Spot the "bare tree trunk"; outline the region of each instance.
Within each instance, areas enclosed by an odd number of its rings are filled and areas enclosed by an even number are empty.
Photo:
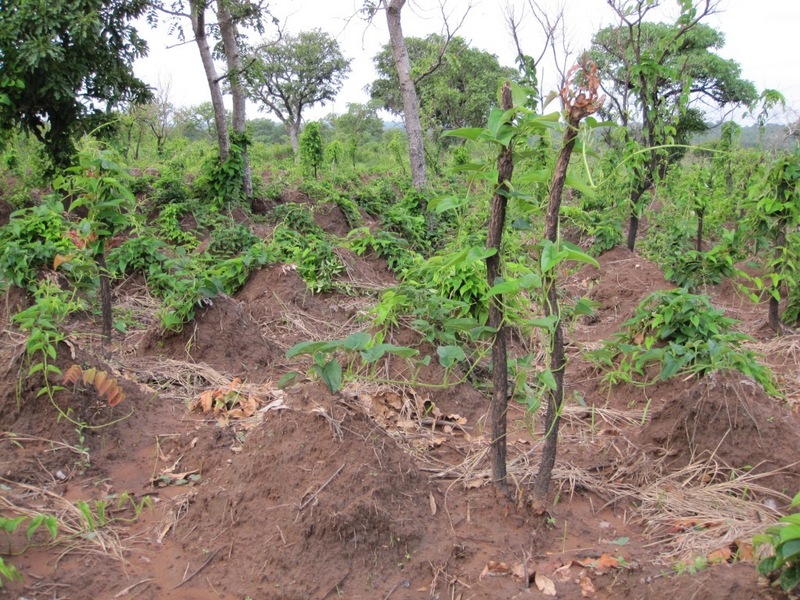
[[[232,130],[241,139],[239,143],[243,143],[246,131],[246,95],[242,85],[242,74],[241,59],[237,37],[236,26],[224,0],[217,0],[217,14],[227,67],[227,75],[232,98]],[[252,179],[246,143],[242,148],[243,166],[243,190],[246,198],[252,197]]]
[[[229,151],[229,143],[228,130],[222,92],[220,87],[219,78],[213,60],[211,49],[208,42],[205,25],[205,5],[203,0],[190,0],[191,11],[190,16],[193,31],[200,54],[209,88],[214,114],[220,158],[222,161],[227,158]]]
[[[702,240],[704,225],[704,210],[697,210],[698,221],[696,237],[695,248],[698,253],[702,251]]]
[[[648,188],[641,184],[632,190],[629,201],[630,209],[630,214],[628,231],[627,236],[627,246],[630,251],[634,250],[636,240],[638,232],[639,222],[637,207],[638,202],[647,189]]]
[[[492,368],[493,395],[490,410],[491,432],[492,430],[491,451],[492,479],[497,490],[506,495],[509,491],[506,479],[508,380],[506,331],[504,325],[503,303],[501,295],[495,295],[490,299],[488,325],[496,330],[492,347]],[[498,186],[492,200],[491,214],[487,234],[487,248],[496,250],[495,254],[486,259],[487,277],[489,287],[494,286],[501,275],[500,266],[502,239],[506,216],[508,184],[513,173],[512,143],[499,153],[497,164],[498,168]],[[501,106],[504,111],[513,107],[511,85],[507,81],[502,87]]]
[[[398,75],[403,102],[403,116],[409,143],[409,154],[412,178],[412,183],[417,190],[423,187],[427,184],[424,148],[423,133],[419,113],[419,104],[414,83],[411,77],[410,61],[401,25],[401,11],[407,0],[382,0],[386,13],[393,58]]]
[[[557,276],[556,270],[552,269],[543,275],[543,283],[547,295],[544,307],[545,316],[556,315],[556,319],[551,340],[550,370],[555,380],[555,389],[548,392],[548,401],[545,419],[546,438],[539,469],[533,488],[533,508],[538,513],[544,513],[548,492],[556,457],[560,419],[564,398],[564,374],[566,363],[564,349],[562,321],[558,301]],[[562,148],[557,159],[550,188],[545,225],[545,236],[551,243],[557,243],[561,200],[571,154],[573,150],[581,117],[570,112]]]

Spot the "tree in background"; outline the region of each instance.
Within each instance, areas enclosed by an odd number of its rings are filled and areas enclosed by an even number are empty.
[[[647,14],[661,3],[657,0],[610,0],[609,4],[620,19],[620,25],[607,27],[595,34],[590,54],[600,69],[603,88],[610,100],[605,115],[615,119],[624,127],[629,154],[635,156],[630,162],[631,176],[630,211],[627,247],[633,251],[642,209],[641,198],[657,181],[665,176],[669,166],[683,153],[661,147],[666,145],[685,144],[693,133],[704,130],[706,126],[699,106],[722,107],[739,104],[752,104],[758,95],[752,83],[741,79],[741,69],[736,61],[723,59],[713,52],[724,44],[724,35],[699,21],[713,12],[714,5],[710,0],[681,2],[682,12],[674,24],[646,22]],[[632,124],[642,124],[638,134],[634,134]]]
[[[150,98],[150,92],[145,84],[134,76],[132,66],[135,59],[146,54],[147,44],[129,23],[143,14],[147,6],[146,0],[90,0],[38,2],[23,0],[3,0],[0,22],[0,130],[7,131],[19,126],[31,133],[42,143],[56,167],[66,167],[71,161],[74,153],[73,136],[98,126],[113,108],[130,101],[145,102]]]
[[[298,36],[285,35],[276,43],[257,49],[249,58],[252,64],[245,74],[247,92],[250,98],[262,104],[262,108],[273,114],[287,127],[295,155],[299,158],[299,135],[303,110],[312,105],[332,100],[339,91],[350,68],[350,61],[342,55],[337,41],[328,34],[320,30],[301,32]]]
[[[198,105],[176,109],[175,118],[177,128],[180,134],[192,141],[207,140],[213,142],[215,138],[215,122],[213,105],[209,102],[205,102]]]
[[[241,27],[249,28],[261,34],[265,31],[263,23],[265,16],[269,16],[268,6],[261,1],[253,2],[249,0],[216,0],[217,25],[211,27],[206,20],[211,3],[201,0],[177,0],[168,5],[162,0],[153,0],[149,17],[152,22],[156,22],[158,13],[166,14],[174,19],[171,25],[181,41],[186,38],[181,21],[188,19],[198,48],[209,88],[214,115],[220,162],[225,163],[231,150],[231,142],[237,145],[235,161],[241,165],[242,186],[245,197],[252,194],[252,184],[247,150],[246,129],[246,93],[243,84],[243,67],[241,57]],[[218,34],[220,44],[214,49],[226,60],[227,70],[225,76],[219,77],[214,61],[215,56],[208,38],[210,32]],[[222,82],[226,82],[232,97],[232,116],[230,131],[224,106]],[[277,20],[273,18],[272,22],[277,24]]]
[[[485,123],[489,110],[496,101],[497,88],[501,81],[518,77],[516,69],[502,67],[495,55],[469,46],[462,37],[453,37],[449,42],[440,34],[432,34],[425,38],[407,38],[406,43],[411,63],[411,73],[416,85],[420,108],[420,116],[424,131],[432,132],[436,141],[442,131],[464,127],[477,127]],[[374,59],[379,76],[370,86],[370,96],[383,108],[399,116],[403,111],[403,100],[389,45],[385,45]],[[431,66],[439,60],[439,66],[431,72]],[[446,48],[440,57],[441,50],[446,44]]]
[[[419,102],[416,89],[416,83],[412,77],[410,60],[406,42],[402,29],[401,12],[407,0],[365,0],[363,10],[370,22],[379,9],[385,11],[389,33],[391,53],[403,107],[402,113],[408,140],[408,152],[411,166],[412,184],[417,190],[427,185],[423,130],[421,124]]]
[[[175,128],[175,108],[170,99],[171,84],[167,83],[162,85],[155,91],[153,99],[145,104],[134,105],[132,113],[133,117],[152,133],[156,140],[157,155],[163,156],[165,144],[169,136]]]

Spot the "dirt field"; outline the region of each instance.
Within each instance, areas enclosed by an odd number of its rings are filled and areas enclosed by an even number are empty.
[[[60,346],[59,366],[95,367],[115,375],[127,397],[114,409],[81,384],[55,396],[62,409],[93,425],[119,423],[78,433],[72,422],[57,418],[48,396],[35,396],[42,382],[17,383],[24,340],[7,319],[26,299],[13,292],[4,299],[0,348],[0,429],[0,508],[54,513],[76,530],[53,546],[38,532],[30,548],[20,533],[7,539],[25,579],[0,590],[0,598],[276,599],[541,598],[737,599],[783,597],[757,581],[751,538],[777,518],[800,487],[799,368],[800,338],[774,339],[765,325],[766,307],[753,306],[728,283],[708,291],[714,303],[736,317],[775,372],[785,398],[771,398],[739,373],[715,373],[702,379],[679,377],[651,387],[607,386],[580,354],[614,332],[648,293],[669,287],[658,268],[638,255],[617,248],[600,258],[601,268],[586,267],[568,280],[569,295],[587,294],[601,306],[568,332],[567,401],[548,516],[535,518],[526,502],[542,446],[541,416],[532,423],[520,404],[509,411],[509,470],[518,502],[497,496],[489,481],[487,416],[489,376],[442,387],[444,372],[434,359],[413,385],[352,382],[334,396],[319,382],[305,377],[281,391],[276,382],[297,364],[284,358],[285,351],[300,340],[340,338],[369,326],[362,318],[372,301],[366,296],[311,295],[293,270],[274,266],[258,271],[234,298],[218,298],[178,335],[162,336],[153,319],[154,304],[141,280],[129,280],[115,289],[115,302],[153,324],[117,337],[108,350],[99,343],[100,324],[84,316],[69,325],[71,336]],[[353,288],[373,289],[391,284],[391,274],[377,258],[345,256]],[[110,499],[105,525],[87,533],[74,509],[75,502]],[[202,402],[238,397],[238,412],[202,412]],[[404,360],[382,362],[380,374],[399,382],[408,374]],[[397,329],[392,341],[436,353],[410,330]],[[131,500],[118,510],[116,502],[126,492],[137,503],[150,499],[137,518]],[[536,353],[538,340],[513,340],[518,350]]]

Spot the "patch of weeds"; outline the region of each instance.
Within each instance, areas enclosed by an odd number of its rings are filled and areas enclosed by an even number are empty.
[[[762,386],[767,393],[777,395],[770,370],[759,363],[756,353],[742,347],[743,342],[751,339],[746,335],[732,330],[737,322],[712,305],[706,296],[692,294],[682,289],[652,293],[639,304],[633,317],[623,324],[623,331],[604,342],[602,347],[587,354],[591,361],[608,371],[605,380],[610,383],[625,382],[634,383],[646,379],[646,371],[651,367],[659,368],[653,382],[669,379],[679,373],[694,373],[700,376],[719,370],[729,369],[736,370],[750,377]]]
[[[777,524],[768,528],[764,534],[757,535],[753,538],[754,548],[767,547],[772,550],[772,555],[764,558],[758,563],[758,572],[769,580],[773,587],[781,587],[786,593],[791,593],[800,588],[800,512],[795,512],[781,518]],[[794,496],[790,508],[797,508],[800,504],[800,492]]]

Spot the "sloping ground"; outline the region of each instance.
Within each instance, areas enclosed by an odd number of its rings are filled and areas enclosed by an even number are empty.
[[[774,519],[800,485],[796,460],[800,438],[794,400],[771,399],[737,374],[715,374],[702,380],[678,378],[651,387],[609,386],[578,354],[616,330],[648,293],[668,287],[656,265],[619,248],[601,257],[601,269],[586,267],[570,280],[570,296],[586,294],[601,304],[596,314],[571,330],[567,387],[570,400],[577,394],[586,406],[570,401],[565,413],[551,510],[545,521],[531,515],[525,497],[538,467],[542,423],[514,404],[509,411],[509,471],[519,493],[517,504],[496,496],[489,484],[487,404],[479,379],[448,388],[362,382],[332,396],[321,384],[306,379],[281,392],[276,380],[291,367],[283,352],[300,340],[341,338],[364,328],[369,299],[335,294],[312,296],[290,266],[273,266],[254,273],[236,297],[219,299],[178,336],[130,335],[106,353],[83,334],[93,323],[78,323],[60,354],[62,369],[74,363],[108,370],[125,389],[126,399],[112,410],[90,389],[80,385],[55,395],[59,406],[102,428],[84,431],[81,444],[73,424],[57,416],[47,396],[36,398],[39,385],[26,384],[19,397],[13,381],[21,364],[21,337],[4,321],[0,364],[9,366],[2,388],[0,422],[7,433],[0,441],[0,472],[5,510],[51,511],[75,530],[55,546],[34,546],[11,560],[26,576],[0,592],[10,598],[385,598],[539,598],[552,585],[560,598],[741,598],[774,597],[756,578],[749,538]],[[137,516],[130,503],[109,512],[108,524],[90,532],[70,508],[78,500],[95,501],[125,493],[153,504]],[[771,347],[769,359],[785,383],[796,377],[797,344],[785,339]],[[349,256],[350,280],[386,284],[386,271],[376,263]],[[434,359],[417,380],[439,384],[444,374]],[[406,364],[396,359],[381,364],[391,379],[401,380]],[[419,345],[416,333],[399,329],[394,343]],[[15,552],[25,549],[24,535],[9,539]]]

